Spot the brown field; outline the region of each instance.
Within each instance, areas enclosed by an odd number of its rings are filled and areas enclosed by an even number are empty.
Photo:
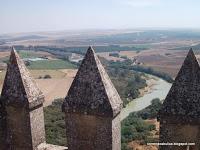
[[[46,106],[50,105],[53,101],[55,99],[59,98],[63,98],[66,96],[70,86],[76,74],[77,70],[75,69],[65,69],[63,70],[30,70],[31,74],[36,80],[36,82],[41,90],[44,94],[45,95],[45,99],[44,106]],[[0,72],[0,91],[2,88],[2,86],[5,74],[5,71],[1,71],[3,72]],[[38,79],[39,76],[43,76],[48,74],[53,78],[49,79]]]
[[[60,98],[64,98],[66,96],[70,86],[73,80],[73,78],[68,77],[70,78],[56,79],[36,79],[36,81],[39,87],[45,96],[45,99],[44,106],[52,105],[50,104],[56,99]]]
[[[139,54],[135,51],[120,51],[119,54],[121,56],[126,56],[130,59],[132,59],[138,55]]]
[[[41,89],[45,96],[45,101],[44,106],[47,106],[51,104],[54,100],[55,99],[60,98],[64,98],[66,96],[69,89],[74,78],[76,74],[77,70],[69,69],[65,69],[63,70],[52,70],[50,71],[54,72],[54,77],[50,79],[36,79],[36,81],[40,89]]]
[[[60,70],[29,70],[31,74],[33,77],[33,78],[38,79],[40,77],[44,77],[46,75],[50,75],[52,79],[53,78],[63,78],[67,75],[65,73]]]
[[[125,59],[111,56],[109,56],[109,52],[101,52],[96,54],[99,55],[97,56],[104,57],[106,59],[112,61],[110,60],[115,61],[122,61]]]
[[[8,51],[3,51],[1,52],[0,53],[0,58],[2,58],[10,56],[10,52]]]
[[[149,51],[139,53],[137,57],[136,57],[138,61],[143,63],[146,67],[147,66],[154,68],[154,69],[159,71],[164,72],[174,77],[177,75],[179,69],[180,69],[182,62],[183,64],[184,59],[187,54],[187,51],[181,51],[163,50],[150,50],[152,51],[147,52]]]
[[[134,51],[122,51],[118,54],[121,56],[126,56],[130,59],[134,59],[133,58],[137,59],[137,61],[142,63],[145,66],[151,67],[159,71],[164,72],[174,77],[177,75],[179,69],[180,69],[182,62],[183,64],[184,59],[186,56],[188,51],[180,50],[179,51],[162,49],[152,49],[148,50],[142,51],[138,53]],[[105,53],[98,53],[99,56],[103,57],[108,60],[114,60],[114,61],[118,60],[122,60],[124,59],[120,58],[109,56],[109,53],[107,52],[103,52]],[[200,60],[200,54],[196,53],[196,57]]]
[[[78,69],[60,69],[59,71],[65,74],[65,76],[73,78],[74,77],[75,77],[77,70]]]

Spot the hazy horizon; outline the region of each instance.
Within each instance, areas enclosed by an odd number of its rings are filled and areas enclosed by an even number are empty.
[[[19,0],[15,1],[7,0],[1,2],[0,9],[0,18],[1,22],[0,29],[0,34],[15,33],[45,32],[50,32],[68,30],[97,30],[118,29],[116,30],[125,29],[194,29],[200,29],[200,8],[199,10],[200,1],[196,0],[187,1],[175,0],[127,0],[83,0],[85,1],[77,0],[50,0],[52,1],[44,0]]]

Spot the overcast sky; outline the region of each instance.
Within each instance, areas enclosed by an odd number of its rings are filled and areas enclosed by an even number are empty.
[[[113,29],[136,28],[140,28],[144,27],[147,28],[155,27],[174,28],[200,28],[200,0],[0,0],[0,34],[4,33],[23,32],[46,31],[62,30],[77,29]]]

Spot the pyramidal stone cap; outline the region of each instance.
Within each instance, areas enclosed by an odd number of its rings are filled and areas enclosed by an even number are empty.
[[[11,52],[10,59],[7,68],[7,70],[5,78],[1,95],[2,100],[5,105],[24,106],[27,108],[31,109],[38,106],[39,105],[43,104],[44,100],[44,96],[40,90],[39,89],[35,82],[31,77],[29,72],[26,67],[24,63],[20,58],[13,46]]]
[[[118,114],[119,114],[122,108],[122,102],[119,95],[106,72],[103,67],[95,53],[92,47],[89,47],[84,58],[75,78],[70,88],[63,104],[63,111],[68,112],[74,113],[78,113],[92,115],[96,115],[110,117],[114,117]]]
[[[162,119],[162,117],[171,116],[179,116],[184,121],[191,119],[199,119],[200,117],[200,68],[197,60],[194,54],[192,49],[190,49],[178,74],[167,96],[159,113],[159,115],[158,119]]]

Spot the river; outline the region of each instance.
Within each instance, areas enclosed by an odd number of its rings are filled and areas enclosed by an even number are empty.
[[[151,82],[151,85],[148,91],[149,92],[143,93],[145,94],[141,97],[135,99],[128,104],[127,104],[125,108],[122,109],[121,114],[121,120],[125,119],[131,112],[135,112],[141,110],[145,108],[151,104],[151,100],[155,98],[159,98],[161,100],[165,99],[166,96],[171,87],[171,84],[162,79],[159,78],[151,75],[148,75],[149,79],[147,81],[148,86]]]

